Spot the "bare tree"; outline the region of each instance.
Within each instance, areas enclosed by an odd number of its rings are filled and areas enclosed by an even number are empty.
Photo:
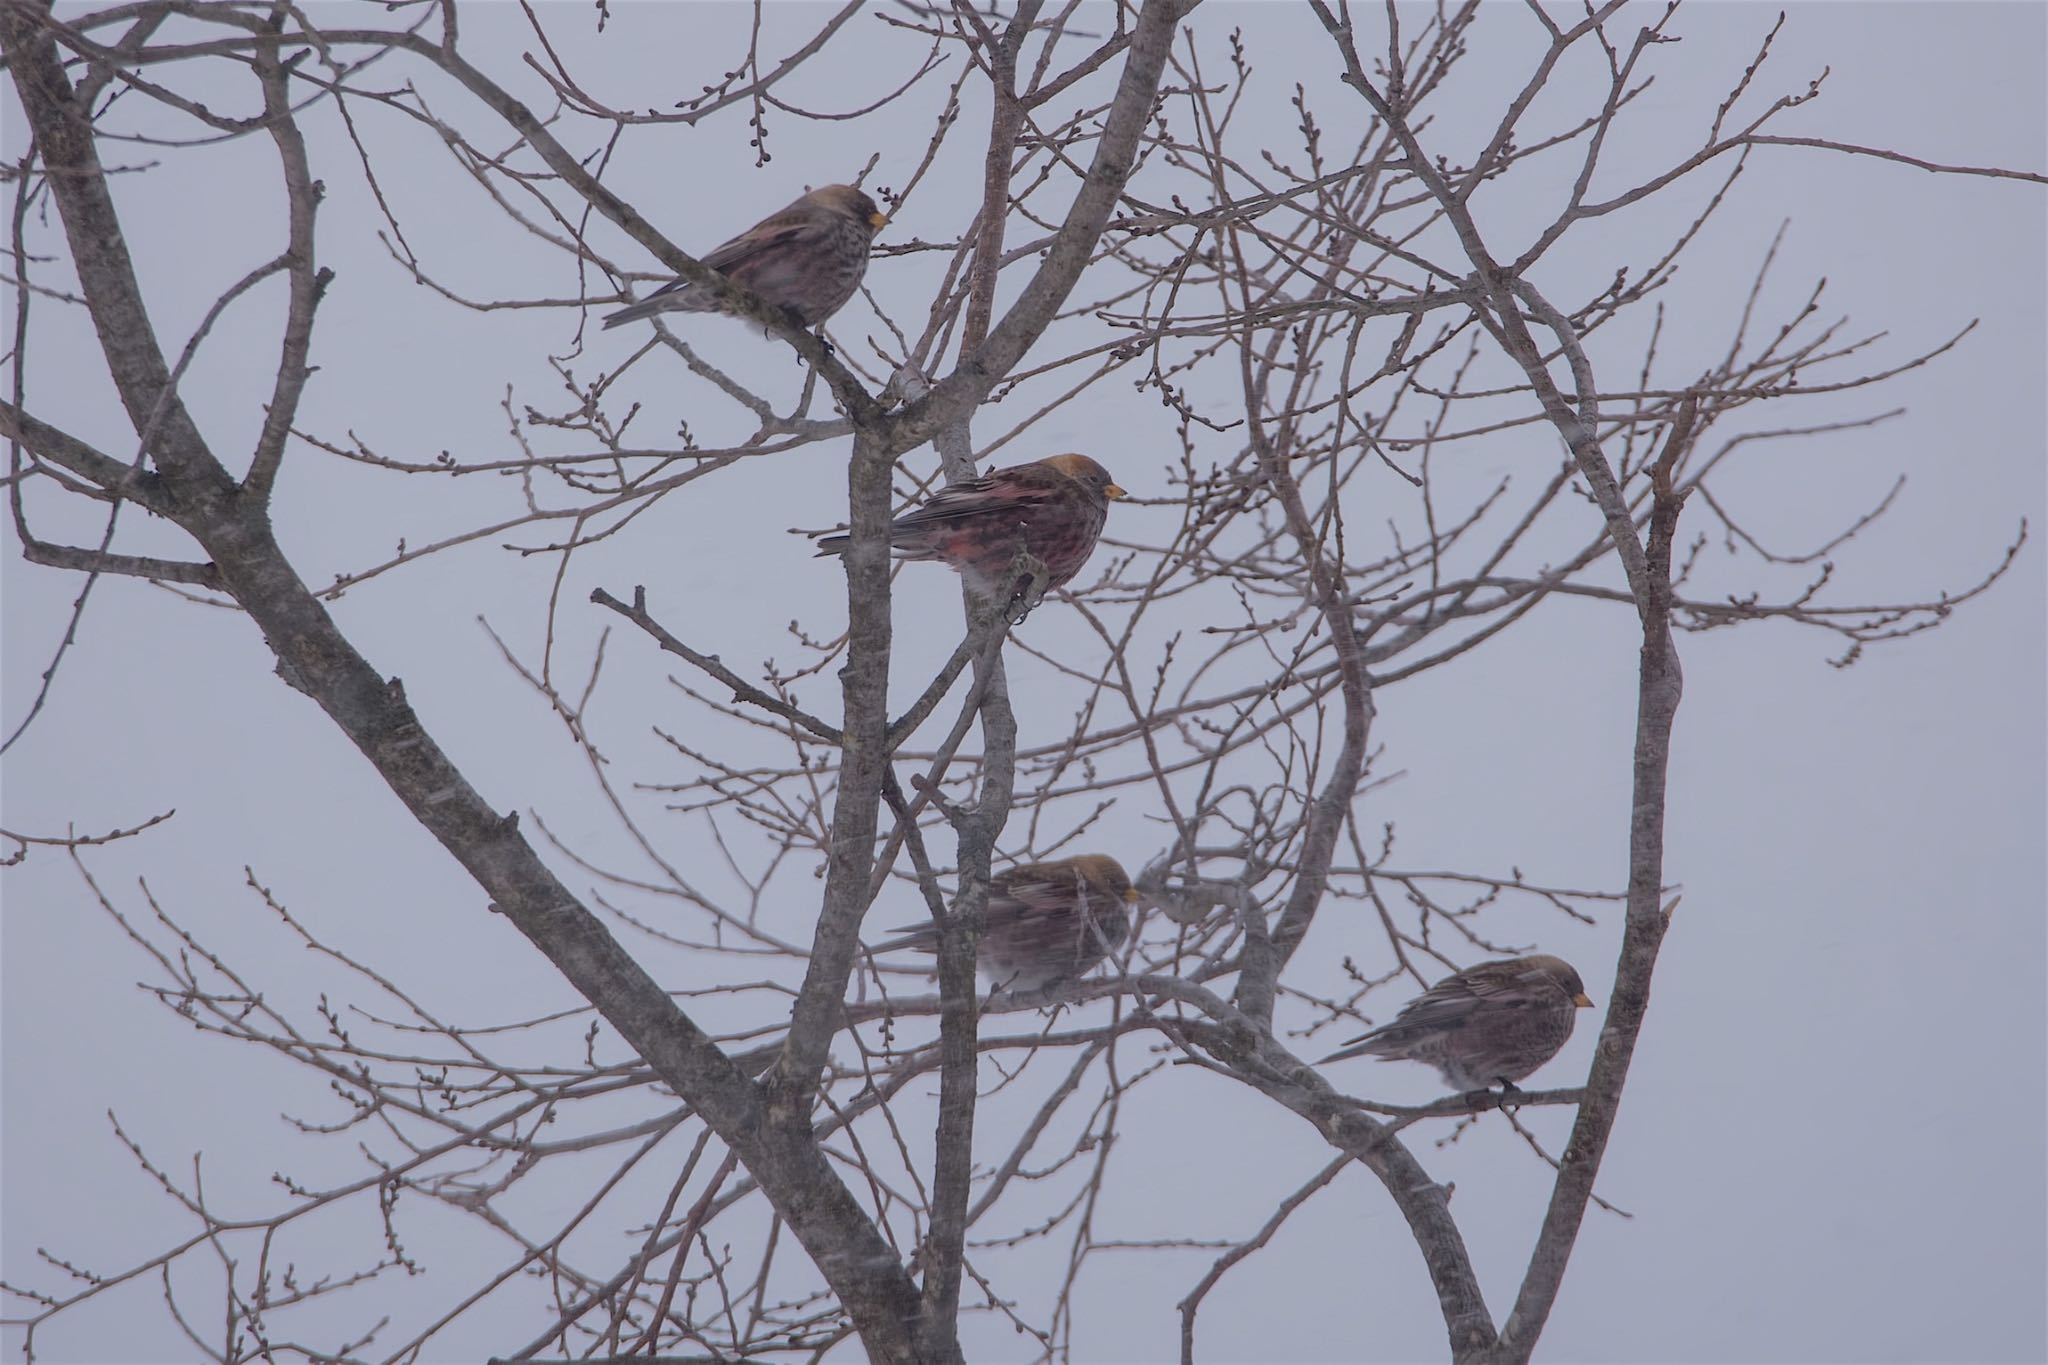
[[[94,582],[113,574],[162,584],[167,612],[226,605],[260,628],[283,682],[314,699],[416,819],[588,1003],[588,1010],[474,1027],[337,946],[252,874],[250,887],[292,932],[350,972],[367,1003],[307,1005],[249,976],[152,899],[144,912],[91,877],[91,838],[19,836],[68,848],[93,896],[153,958],[166,1008],[327,1077],[367,1166],[356,1180],[290,1187],[273,1214],[237,1220],[139,1149],[136,1157],[191,1214],[193,1236],[119,1273],[12,1286],[28,1333],[188,1258],[220,1256],[225,1307],[167,1309],[211,1359],[420,1359],[452,1322],[519,1295],[546,1325],[504,1337],[505,1360],[819,1357],[852,1336],[873,1360],[959,1361],[962,1306],[1006,1316],[1042,1358],[1069,1358],[1121,1115],[1174,1073],[1209,1072],[1302,1118],[1332,1156],[1251,1235],[1226,1238],[1181,1305],[1181,1358],[1194,1361],[1204,1296],[1354,1160],[1378,1177],[1430,1271],[1454,1359],[1529,1360],[1556,1298],[1620,1104],[1674,897],[1663,863],[1666,778],[1686,634],[1771,619],[1822,632],[1847,665],[1870,645],[1931,628],[2005,572],[2024,532],[1973,582],[1912,602],[1859,603],[1824,559],[1886,510],[1846,508],[1820,553],[1775,553],[1715,496],[1715,474],[1745,450],[1842,424],[1796,416],[1802,398],[1880,385],[1960,339],[1882,365],[1812,298],[1770,317],[1761,260],[1741,324],[1712,368],[1676,373],[1663,359],[1660,294],[1749,158],[1787,145],[1909,162],[1903,153],[1779,135],[1778,119],[1822,89],[1763,90],[1773,29],[1703,127],[1658,129],[1672,151],[1655,175],[1614,184],[1601,155],[1638,108],[1677,9],[1528,10],[1542,33],[1472,145],[1432,126],[1484,13],[1478,5],[1357,12],[1313,0],[1321,63],[1342,65],[1343,104],[1257,71],[1258,42],[1179,1],[884,10],[908,78],[877,74],[854,119],[928,138],[901,184],[867,295],[875,332],[815,336],[698,263],[606,179],[619,147],[692,129],[746,131],[762,160],[816,117],[790,93],[857,13],[849,3],[784,58],[762,48],[670,110],[629,110],[563,36],[607,11],[526,10],[523,54],[451,3],[389,5],[361,27],[287,4],[142,0],[63,17],[31,0],[0,0],[0,39],[32,142],[14,170],[10,503],[26,558]],[[1360,808],[1375,776],[1377,698],[1574,598],[1628,607],[1641,626],[1631,820],[1620,885],[1570,888],[1523,878],[1510,840],[1491,869],[1412,868]],[[1140,493],[1178,523],[1157,541],[1111,526],[1090,572],[1023,623],[969,589],[949,659],[910,688],[892,684],[891,513],[994,456],[1048,445],[1063,413],[1109,382],[1131,382],[1177,440],[1172,486]],[[485,798],[330,608],[345,590],[387,573],[426,574],[462,546],[539,534],[514,552],[554,564],[543,649],[503,657],[552,709],[635,855],[623,863]],[[301,421],[330,273],[321,214],[342,194],[383,216],[383,247],[446,309],[547,309],[573,339],[555,412],[505,398],[508,455],[416,457],[402,415],[326,432]],[[1505,906],[1621,921],[1616,984],[1583,1086],[1402,1106],[1346,1094],[1294,1051],[1475,957],[1527,946]],[[736,667],[656,585],[570,591],[572,569],[665,499],[720,499],[726,472],[823,442],[847,447],[845,614],[791,625],[799,665]],[[974,947],[993,872],[1082,850],[1115,805],[1145,809],[1161,842],[1127,850],[1146,908],[1113,967],[1053,1000],[977,990]],[[268,140],[278,249],[223,294],[182,344],[149,304],[115,183],[133,146],[164,176],[214,142]],[[1506,1314],[1486,1304],[1448,1197],[1409,1138],[1499,1110],[1555,1174],[1548,1211]],[[441,491],[458,523],[315,586],[279,515],[287,457]],[[415,239],[428,209],[384,190],[379,161],[407,142],[441,157],[580,287],[551,297],[512,279],[473,299]],[[586,313],[667,272],[704,285],[799,359],[794,397],[753,384],[666,322],[618,368],[582,349]],[[426,1320],[392,1324],[376,1308],[379,1279],[411,1268],[398,1212],[420,1200],[462,1213],[503,1240],[502,1262]],[[256,296],[281,305],[252,441],[201,418],[181,388],[223,316]],[[1676,236],[1643,237],[1596,292],[1553,299],[1548,262],[1586,229],[1683,191],[1701,206]],[[306,1280],[271,1268],[310,1216],[351,1200],[375,1206],[386,1235],[355,1264]],[[132,449],[101,449],[35,393],[42,365],[102,367],[133,431]],[[863,920],[878,901],[923,903],[942,927],[935,993],[918,963],[863,952]],[[612,718],[595,703],[599,669],[656,670],[676,658],[679,715]],[[1061,680],[1062,732],[1021,725],[1004,659]],[[1061,1238],[1065,1271],[1048,1297],[1006,1289],[1005,1252]],[[922,188],[966,166],[980,175],[978,208],[952,223],[918,213]],[[1332,913],[1378,928],[1319,964],[1300,949]],[[576,660],[555,633],[572,613],[632,628]],[[688,395],[677,435],[643,443],[651,385]],[[1570,1140],[1552,1159],[1515,1109],[1570,1107]],[[314,1300],[358,1309],[352,1326],[315,1344],[294,1324]],[[1277,100],[1295,113],[1291,147],[1239,130]],[[1746,581],[1699,586],[1711,542],[1731,545]],[[1513,448],[1517,477],[1475,479],[1466,451]],[[736,895],[687,874],[680,847],[723,860]],[[622,762],[600,737],[654,729],[663,750]],[[1519,185],[1557,183],[1563,200],[1532,223]],[[542,1179],[573,1194],[535,1214],[516,1195]],[[899,262],[933,284],[915,298],[879,281]],[[133,531],[137,511],[177,528],[184,549]],[[98,349],[44,321],[82,308]],[[321,353],[322,384],[349,384],[347,357]],[[2038,173],[1911,165],[2040,183]]]

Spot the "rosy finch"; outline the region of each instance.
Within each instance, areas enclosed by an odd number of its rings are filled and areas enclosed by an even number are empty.
[[[995,470],[983,477],[951,485],[892,522],[891,543],[895,554],[903,559],[945,561],[986,594],[993,594],[1007,584],[1012,564],[1026,552],[1045,564],[1048,576],[1042,591],[1050,591],[1072,579],[1090,557],[1104,524],[1108,501],[1126,496],[1099,463],[1084,454],[1062,454],[1032,463]],[[841,533],[818,540],[820,556],[842,553],[850,539]]]
[[[977,967],[997,988],[1022,993],[1037,992],[1052,984],[1080,978],[1120,947],[1131,931],[1128,906],[1139,898],[1125,871],[1113,857],[1095,854],[1012,868],[991,877],[977,952]],[[930,924],[895,929],[904,936],[873,947],[872,953],[907,948],[936,953],[939,930]]]
[[[868,195],[850,186],[834,184],[818,188],[701,257],[702,263],[750,289],[768,303],[791,312],[805,328],[819,326],[855,294],[866,269],[872,239],[887,219]],[[719,311],[711,291],[679,279],[660,288],[646,298],[605,316],[604,327],[609,328],[667,311],[698,312]]]
[[[1576,1009],[1592,1006],[1575,969],[1557,957],[1540,954],[1482,963],[1448,976],[1405,1005],[1392,1022],[1350,1041],[1344,1049],[1322,1059],[1324,1063],[1371,1053],[1386,1060],[1415,1060],[1434,1066],[1452,1088],[1460,1092],[1487,1089],[1498,1083],[1509,1089],[1553,1057],[1573,1033]]]

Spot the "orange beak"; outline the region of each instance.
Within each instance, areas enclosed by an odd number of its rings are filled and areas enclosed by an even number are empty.
[[[1594,1007],[1594,1002],[1588,997],[1583,992],[1574,997],[1573,1002],[1576,1008],[1590,1008]]]
[[[1104,490],[1104,497],[1109,500],[1119,500],[1128,496],[1125,490],[1114,484],[1108,484]]]

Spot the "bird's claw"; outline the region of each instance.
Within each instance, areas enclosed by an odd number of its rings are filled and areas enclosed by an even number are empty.
[[[781,306],[781,314],[786,325],[798,331],[810,331],[804,314],[796,305],[786,304]],[[825,336],[822,326],[813,334],[827,357],[836,356],[836,346]]]
[[[1005,608],[1005,615],[1013,628],[1021,624],[1042,599],[1051,573],[1045,563],[1035,555],[1026,552],[1018,555],[1011,567],[1016,577]]]

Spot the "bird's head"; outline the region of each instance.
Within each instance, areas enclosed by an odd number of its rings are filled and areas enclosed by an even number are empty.
[[[1581,979],[1575,968],[1561,959],[1547,954],[1537,954],[1524,959],[1526,968],[1548,980],[1569,997],[1576,1008],[1592,1008],[1593,1003],[1586,993]]]
[[[1115,484],[1106,470],[1092,458],[1077,452],[1051,456],[1042,462],[1046,466],[1082,483],[1107,500],[1117,500],[1127,496],[1125,490]]]
[[[1127,903],[1134,903],[1140,898],[1126,871],[1116,859],[1101,853],[1075,856],[1070,862],[1076,873],[1089,885]]]
[[[888,222],[888,217],[866,193],[849,185],[836,184],[825,186],[811,192],[810,198],[815,202],[850,219],[860,222],[872,232],[877,231]]]

